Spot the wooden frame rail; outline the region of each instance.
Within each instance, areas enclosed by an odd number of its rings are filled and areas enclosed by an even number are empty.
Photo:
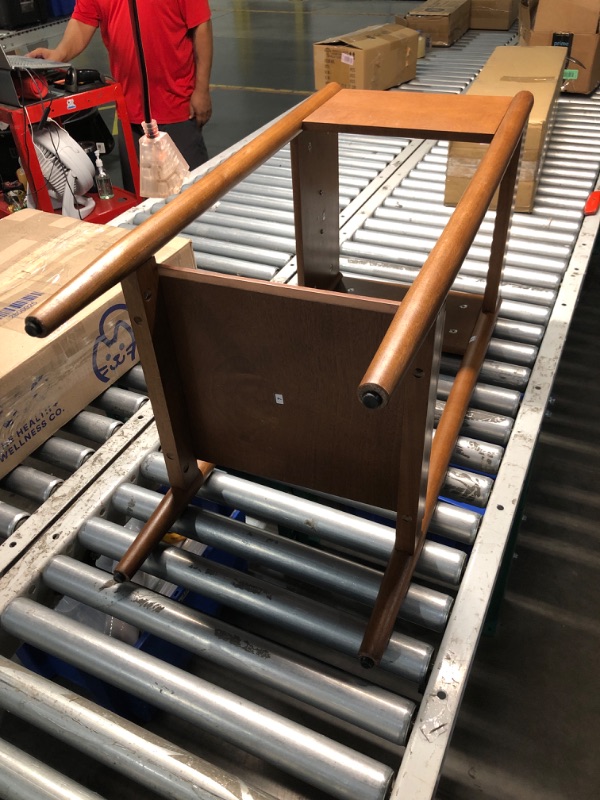
[[[116,578],[129,579],[209,473],[213,463],[334,493],[347,486],[351,499],[381,498],[397,510],[396,540],[359,653],[364,667],[378,663],[386,647],[415,566],[497,316],[499,288],[519,161],[521,141],[534,98],[527,91],[510,98],[430,95],[342,90],[332,83],[308,99],[138,227],[26,319],[26,332],[42,337],[116,283],[121,280],[137,338],[172,489],[141,534],[135,548],[117,565]],[[408,289],[379,282],[365,282],[361,296],[349,295],[339,270],[339,188],[337,139],[340,132],[466,140],[490,144],[480,166],[414,283]],[[185,226],[291,139],[299,285],[295,287],[157,266],[152,255]],[[435,390],[447,300],[450,314],[457,298],[451,287],[495,193],[498,199],[485,294],[457,307],[472,306],[468,323],[463,320],[463,359],[431,447]],[[307,357],[293,340],[303,336]],[[275,345],[269,332],[276,326],[279,334]],[[361,468],[367,480],[356,480]]]

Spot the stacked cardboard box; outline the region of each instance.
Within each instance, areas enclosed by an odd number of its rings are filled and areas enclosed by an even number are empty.
[[[538,0],[521,0],[519,14],[521,43],[530,46],[561,46],[565,48],[567,56],[563,90],[568,92],[590,94],[600,83],[600,0]]]
[[[506,96],[513,96],[522,90],[529,90],[534,96],[534,104],[530,115],[522,152],[515,202],[515,210],[528,212],[533,209],[535,196],[546,149],[547,138],[552,128],[556,103],[559,95],[566,53],[563,48],[545,47],[530,48],[507,46],[496,48],[476,79],[468,90],[468,94]],[[460,199],[487,148],[485,144],[454,142],[450,144],[445,190],[445,204],[454,206]]]
[[[372,26],[315,43],[313,47],[314,57],[315,83],[316,89],[321,88],[330,82],[338,82],[343,88],[384,90],[411,80],[416,76],[416,66],[418,46],[418,34],[405,26],[391,23],[386,25]]]
[[[469,28],[470,20],[471,0],[429,0],[407,13],[405,17],[397,16],[396,22],[419,31],[429,38],[432,46],[450,46],[462,36]]]
[[[71,320],[45,339],[32,338],[25,333],[24,320],[35,308],[86,267],[126,233],[123,229],[92,224],[27,208],[0,220],[0,398],[0,478],[5,475],[137,362],[138,358],[135,341],[120,287],[115,287],[76,315]],[[196,267],[189,240],[176,238],[156,255],[159,261],[175,266]]]
[[[519,7],[519,0],[471,0],[470,28],[477,29],[502,30],[509,30],[518,17]]]

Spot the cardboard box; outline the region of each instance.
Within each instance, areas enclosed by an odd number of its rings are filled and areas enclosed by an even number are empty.
[[[469,28],[471,0],[429,0],[410,11],[405,17],[397,16],[396,22],[422,32],[430,38],[432,46],[449,46],[459,39]]]
[[[372,26],[315,43],[313,47],[314,57],[315,85],[317,90],[331,82],[338,82],[343,88],[384,90],[411,80],[416,76],[416,67],[418,44],[418,34],[404,26],[391,23],[386,25]]]
[[[594,91],[600,83],[600,0],[537,0],[521,0],[519,12],[520,34],[521,44],[528,46],[564,46],[568,54],[564,77],[563,91],[588,94]]]
[[[499,30],[509,30],[518,17],[519,9],[519,0],[471,0],[470,28],[476,29]]]
[[[429,37],[424,34],[419,32],[418,35],[418,44],[417,59],[424,58],[430,50],[431,44]]]
[[[118,285],[79,313],[57,331],[42,340],[25,334],[24,319],[42,302],[128,232],[121,228],[97,225],[40,211],[25,209],[0,220],[0,422],[0,477],[4,476],[136,363],[138,356],[121,289]],[[189,240],[177,237],[157,254],[159,261],[175,266],[196,267]]]
[[[534,104],[530,115],[522,150],[514,210],[526,212],[533,210],[535,195],[547,145],[547,140],[553,124],[556,104],[559,95],[566,54],[562,48],[550,47],[527,48],[516,46],[497,47],[468,90],[468,94],[506,96],[513,96],[522,90],[531,91],[534,96]],[[486,144],[458,142],[450,142],[444,201],[448,205],[456,205],[466,188],[487,148]]]

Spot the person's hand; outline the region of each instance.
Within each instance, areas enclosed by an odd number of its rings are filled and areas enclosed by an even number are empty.
[[[60,61],[60,59],[56,57],[56,51],[45,48],[37,48],[27,54],[28,57],[32,57],[37,58],[48,60]]]
[[[204,90],[196,88],[192,94],[190,100],[190,107],[189,118],[195,120],[198,127],[203,127],[210,119],[212,112],[212,104],[209,89]]]

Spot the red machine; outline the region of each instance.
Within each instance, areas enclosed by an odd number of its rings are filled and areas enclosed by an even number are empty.
[[[118,187],[114,187],[114,196],[110,199],[102,199],[94,194],[95,208],[86,218],[87,222],[104,223],[109,221],[140,202],[139,191],[139,172],[138,161],[122,90],[117,82],[108,85],[69,95],[34,103],[21,107],[0,105],[0,120],[9,126],[18,155],[26,175],[31,193],[34,199],[36,208],[53,213],[62,213],[54,209],[36,153],[31,132],[33,126],[49,117],[57,121],[76,112],[109,104],[115,104],[117,117],[121,121],[123,132],[123,141],[133,176],[135,192],[126,191]],[[7,203],[0,198],[0,217],[9,214]]]

